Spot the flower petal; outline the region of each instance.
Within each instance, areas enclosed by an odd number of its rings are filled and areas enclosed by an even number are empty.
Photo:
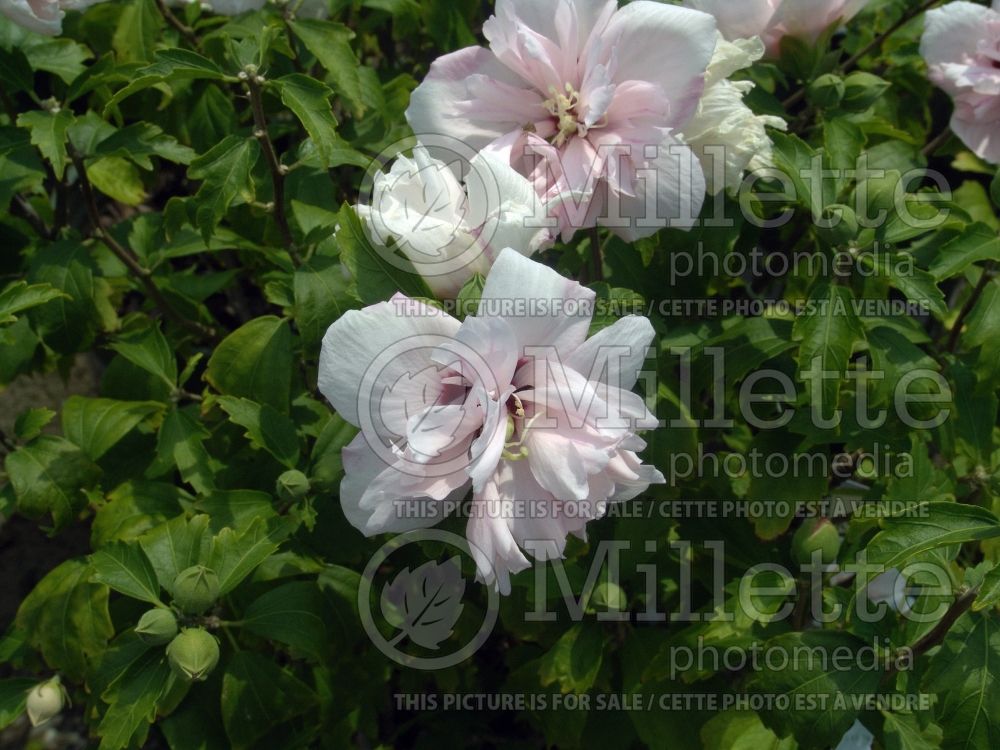
[[[595,379],[625,390],[630,390],[635,384],[648,354],[654,335],[653,327],[648,319],[640,316],[631,315],[623,318],[591,337],[573,352],[563,364],[590,379],[596,368],[600,368]]]

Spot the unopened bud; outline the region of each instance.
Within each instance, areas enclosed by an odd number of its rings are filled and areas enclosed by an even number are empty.
[[[839,553],[841,545],[841,538],[837,529],[829,520],[821,518],[811,518],[805,520],[793,536],[792,543],[792,554],[795,560],[802,565],[809,564],[813,561],[813,553],[819,551],[820,563],[827,565],[835,562]]]
[[[177,575],[173,583],[173,603],[186,614],[195,615],[201,614],[215,602],[219,595],[220,584],[217,574],[212,570],[200,565],[188,568]]]
[[[176,618],[172,612],[166,609],[154,608],[144,613],[135,627],[134,631],[145,644],[152,646],[158,646],[168,644],[178,633],[178,626]]]
[[[295,502],[307,496],[311,488],[310,481],[302,472],[295,470],[289,470],[280,475],[277,481],[276,486],[277,493],[280,499],[287,502]]]
[[[168,661],[172,670],[184,681],[205,681],[219,662],[220,655],[219,645],[215,638],[205,630],[200,628],[185,629],[171,641],[166,650]]]
[[[49,680],[41,683],[31,689],[27,697],[26,706],[27,715],[32,726],[37,726],[57,716],[62,710],[67,701],[65,690],[61,684],[60,678],[56,676]]]

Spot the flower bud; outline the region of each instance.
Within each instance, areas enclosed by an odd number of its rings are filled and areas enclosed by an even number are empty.
[[[38,726],[58,715],[66,704],[66,695],[58,675],[50,680],[40,683],[29,691],[26,703],[26,709],[29,720],[32,726]]]
[[[821,518],[806,519],[793,536],[792,543],[792,553],[794,560],[803,565],[813,563],[813,553],[819,550],[821,564],[831,564],[836,561],[841,545],[841,540],[839,532],[829,520]]]
[[[289,470],[280,475],[278,478],[276,487],[279,498],[287,502],[294,502],[303,499],[309,492],[311,488],[310,481],[302,472],[295,470]]]
[[[173,603],[185,613],[193,615],[201,614],[213,604],[218,597],[220,585],[217,574],[212,570],[200,565],[189,567],[177,575],[173,584]]]
[[[817,232],[821,240],[830,247],[840,247],[848,245],[858,239],[859,225],[855,211],[849,206],[842,204],[832,204],[823,209],[820,223],[817,227]]]
[[[178,626],[176,618],[172,612],[166,609],[154,608],[142,615],[134,630],[141,640],[149,646],[158,646],[168,644],[178,633]]]
[[[204,681],[211,673],[218,663],[220,655],[219,646],[215,638],[201,627],[184,630],[171,641],[166,650],[168,661],[173,671],[181,678],[187,681]]]
[[[627,596],[621,587],[614,583],[608,582],[600,582],[595,587],[589,604],[596,610],[619,611],[625,611],[628,607],[628,600]]]
[[[833,109],[840,105],[845,93],[845,84],[843,79],[834,74],[825,74],[815,79],[808,87],[807,92],[809,102],[820,109]]]

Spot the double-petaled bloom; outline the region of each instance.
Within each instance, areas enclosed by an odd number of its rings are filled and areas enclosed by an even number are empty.
[[[716,47],[716,24],[709,14],[647,0],[637,0],[619,9],[615,0],[498,0],[495,14],[483,26],[490,48],[469,47],[438,59],[412,97],[407,117],[416,135],[446,135],[463,141],[473,148],[497,154],[532,182],[567,239],[576,230],[602,224],[629,241],[650,235],[665,225],[690,225],[697,216],[705,195],[705,180],[697,158],[679,135],[695,114],[705,86],[705,75]]]
[[[836,25],[845,23],[855,16],[870,0],[684,0],[685,6],[712,14],[717,20],[719,29],[728,40],[758,36],[765,42],[769,56],[779,55],[781,39],[787,36],[813,43],[825,32]]]
[[[331,326],[324,339],[319,374],[320,390],[343,417],[362,431],[343,452],[345,476],[341,486],[341,505],[350,522],[367,535],[429,527],[459,506],[471,490],[466,531],[481,579],[505,593],[510,591],[510,574],[530,566],[526,552],[541,560],[562,555],[569,534],[584,538],[586,522],[603,516],[609,503],[633,498],[664,477],[637,456],[646,446],[636,433],[658,425],[642,398],[633,392],[654,333],[648,319],[629,315],[588,339],[595,293],[510,249],[502,250],[486,281],[477,315],[462,321],[400,294],[388,302],[349,312]]]
[[[926,13],[926,25],[920,48],[929,68],[929,78],[952,97],[955,107],[951,122],[951,129],[973,152],[990,163],[1000,164],[1000,0],[995,0],[992,7],[962,1],[950,3]]]
[[[52,36],[60,34],[62,30],[62,23],[66,11],[73,10],[83,10],[101,0],[0,0],[0,13],[15,23],[33,32],[45,35]]]
[[[451,166],[431,156],[423,146],[416,146],[412,158],[398,156],[388,172],[379,172],[374,176],[370,204],[359,204],[356,209],[365,226],[369,239],[384,253],[401,252],[436,296],[443,299],[454,298],[465,283],[476,273],[486,275],[501,248],[512,247],[529,256],[550,244],[554,238],[547,218],[531,183],[498,158],[485,154],[476,155],[461,171],[467,171],[464,182],[460,182]]]

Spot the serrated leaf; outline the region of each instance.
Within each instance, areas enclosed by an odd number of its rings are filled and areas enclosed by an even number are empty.
[[[277,89],[283,103],[299,118],[313,142],[321,158],[327,167],[335,166],[335,157],[334,150],[339,144],[337,133],[337,123],[328,100],[333,92],[325,85],[307,76],[298,73],[285,76],[272,82]]]
[[[604,636],[600,625],[595,622],[581,622],[574,625],[565,632],[541,660],[539,671],[540,685],[547,686],[557,683],[563,693],[585,693],[593,686],[602,665],[604,645]]]
[[[96,461],[141,423],[161,413],[165,408],[163,404],[156,402],[135,402],[77,396],[72,396],[64,402],[62,414],[63,431],[66,437],[85,451],[90,458]]]
[[[72,112],[60,108],[57,112],[37,110],[22,113],[18,116],[17,125],[30,131],[31,142],[50,163],[57,178],[62,179],[68,159],[66,150],[67,132],[74,119]]]
[[[209,544],[207,532],[210,519],[205,515],[197,515],[189,519],[183,515],[175,518],[148,531],[139,539],[139,543],[156,572],[161,587],[172,594],[174,581],[180,572],[199,563],[205,563]]]
[[[104,714],[96,732],[102,739],[98,750],[124,750],[130,747],[143,745],[148,726],[155,719],[157,703],[170,683],[171,672],[163,652],[158,649],[151,649],[129,666],[117,686],[113,702]]]
[[[208,362],[205,379],[221,394],[246,398],[261,404],[266,404],[283,414],[288,414],[290,403],[291,377],[294,367],[292,359],[292,334],[287,321],[271,316],[265,316],[251,321],[229,335],[217,348]]]
[[[0,326],[16,322],[18,318],[17,314],[59,298],[68,299],[68,295],[46,283],[29,285],[26,281],[18,281],[9,285],[0,292]]]
[[[16,618],[17,627],[28,634],[28,642],[40,651],[50,667],[61,671],[74,680],[82,680],[92,660],[103,652],[114,631],[108,610],[108,589],[105,585],[91,582],[92,569],[88,562],[78,559],[64,562],[46,575],[20,605]]]
[[[152,565],[140,546],[134,543],[115,542],[92,554],[91,562],[95,572],[94,579],[127,596],[154,604],[160,604],[159,592],[160,588]]]
[[[288,468],[294,468],[299,459],[299,443],[295,425],[287,416],[281,414],[268,405],[261,405],[247,399],[224,396],[219,398],[219,404],[234,423],[247,429],[246,435],[257,448],[266,450]]]
[[[44,407],[27,410],[17,417],[14,428],[15,434],[20,441],[24,442],[28,442],[40,435],[42,430],[55,418],[56,412]]]
[[[213,540],[207,565],[218,574],[220,583],[220,597],[232,590],[269,556],[278,549],[278,545],[262,520],[257,519],[241,534],[230,528],[223,529]]]
[[[242,620],[244,629],[259,636],[284,644],[318,661],[322,661],[332,647],[326,623],[330,620],[329,603],[315,583],[302,581],[286,584],[265,593],[252,602],[244,612]]]
[[[95,300],[97,295],[94,273],[96,268],[86,248],[81,244],[73,242],[59,242],[41,249],[34,257],[28,273],[28,282],[33,283],[47,283],[65,295],[31,309],[28,315],[36,331],[49,346],[61,353],[73,353],[87,349],[91,345],[98,326],[98,312]]]
[[[154,165],[149,157],[156,156],[172,162],[187,165],[198,156],[194,150],[181,144],[174,138],[164,133],[158,126],[145,122],[139,122],[118,130],[101,141],[96,148],[96,155],[117,156],[130,159],[144,169],[152,170]]]
[[[152,0],[130,0],[125,5],[119,17],[119,21],[112,39],[112,46],[119,62],[145,62],[152,59],[162,22],[162,17]]]
[[[254,192],[251,174],[260,154],[260,147],[256,140],[238,136],[232,134],[206,153],[191,162],[188,175],[191,179],[202,180],[202,185],[195,197],[197,224],[205,243],[209,242],[215,229],[230,207],[239,199],[246,201]]]
[[[109,347],[133,364],[160,379],[172,389],[176,387],[178,377],[176,355],[157,324],[143,330],[121,335]]]
[[[63,438],[54,436],[42,436],[31,443],[9,454],[5,461],[5,469],[16,494],[19,511],[30,518],[40,518],[50,513],[57,529],[67,525],[86,504],[86,498],[82,490],[92,485],[100,476],[101,472],[79,448]]]
[[[961,235],[946,243],[936,254],[930,266],[930,273],[939,281],[954,277],[966,270],[971,264],[985,260],[1000,260],[1000,237],[997,232],[985,224],[977,222],[968,226]]]
[[[345,278],[343,266],[336,260],[323,257],[314,257],[297,269],[293,277],[294,305],[294,315],[303,345],[316,351],[328,327],[348,310],[356,306],[356,302],[348,295],[349,281]]]
[[[920,725],[915,715],[909,714],[895,714],[883,711],[884,720],[883,729],[885,736],[885,750],[938,750],[941,746],[940,742],[941,736],[940,728],[932,724],[925,730]]]
[[[108,156],[91,160],[85,166],[89,180],[100,192],[126,205],[136,206],[142,203],[146,198],[145,189],[140,175],[135,165],[120,156]]]
[[[85,62],[93,56],[90,50],[84,45],[76,41],[65,38],[47,39],[42,41],[26,45],[22,48],[31,65],[34,70],[43,70],[57,75],[64,83],[69,84],[85,71]]]
[[[292,31],[328,72],[330,79],[338,94],[346,100],[355,116],[359,117],[364,114],[365,106],[360,77],[358,71],[360,64],[350,44],[355,35],[353,31],[342,24],[330,21],[311,19],[301,19],[289,22]]]

